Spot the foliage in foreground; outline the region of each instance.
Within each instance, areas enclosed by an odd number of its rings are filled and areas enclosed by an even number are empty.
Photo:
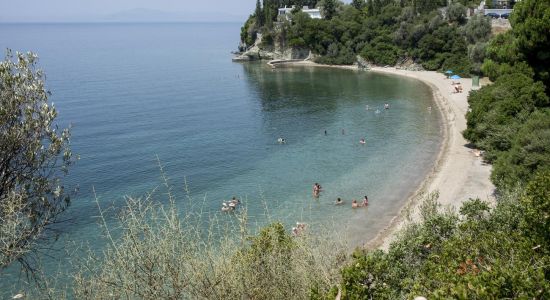
[[[431,197],[422,205],[422,222],[411,225],[390,246],[389,251],[356,252],[352,263],[343,269],[342,274],[343,280],[340,286],[344,299],[411,299],[417,296],[423,296],[429,299],[515,299],[519,298],[532,299],[546,299],[550,297],[550,240],[548,236],[550,221],[550,171],[538,174],[525,191],[499,197],[497,207],[490,209],[488,204],[477,199],[466,202],[460,210],[460,214],[439,211],[437,202]],[[332,298],[334,294],[329,294],[326,298]]]
[[[52,237],[53,225],[59,221],[60,214],[64,212],[71,202],[61,182],[73,160],[69,145],[70,134],[68,129],[59,130],[54,123],[57,113],[55,108],[48,100],[49,93],[45,88],[43,72],[36,67],[37,57],[31,53],[14,55],[8,50],[5,60],[0,63],[0,271],[15,261],[19,261],[27,271],[34,268],[30,254],[38,250],[39,241]]]
[[[127,204],[117,220],[118,227],[115,231],[104,223],[109,244],[100,256],[90,254],[88,261],[81,265],[81,270],[74,275],[74,282],[71,289],[77,299],[135,298],[148,299],[308,299],[312,288],[322,292],[338,281],[338,269],[345,257],[345,252],[342,243],[322,239],[306,233],[297,237],[292,237],[282,224],[276,222],[264,227],[255,235],[248,232],[246,210],[233,216],[238,222],[227,228],[227,223],[214,219],[204,220],[191,213],[183,215],[178,212],[174,198],[168,193],[169,203],[165,205],[153,202],[151,197],[144,199],[128,199]],[[211,226],[205,228],[205,220]]]

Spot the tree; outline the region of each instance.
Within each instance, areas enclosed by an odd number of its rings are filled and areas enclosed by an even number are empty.
[[[258,27],[260,27],[264,25],[264,19],[262,9],[260,2],[260,0],[257,0],[256,4],[255,13],[257,24]]]
[[[526,0],[518,2],[513,13],[511,18],[512,30],[517,39],[519,49],[525,56],[526,60],[535,70],[536,79],[541,80],[545,83],[546,87],[550,90],[550,46],[550,2],[546,0]]]
[[[458,3],[453,3],[448,7],[447,14],[449,21],[454,22],[458,22],[456,23],[462,24],[465,22],[466,18],[466,9],[462,4]]]
[[[33,271],[32,260],[30,254],[36,252],[40,241],[53,237],[52,233],[57,233],[51,226],[58,222],[61,214],[70,205],[70,198],[60,181],[66,175],[69,167],[74,161],[69,145],[70,134],[69,129],[59,130],[53,123],[57,115],[55,107],[48,102],[49,92],[44,89],[44,73],[36,66],[37,56],[31,53],[14,55],[8,50],[5,60],[0,63],[0,236],[0,270],[18,260],[27,271]]]
[[[351,5],[355,8],[359,10],[362,10],[365,6],[365,0],[353,0],[351,3]]]
[[[336,0],[323,0],[321,3],[322,11],[325,19],[329,20],[333,18],[336,14],[336,10],[337,6]]]
[[[366,0],[368,1],[367,4],[367,12],[368,16],[373,16],[374,14],[374,7],[373,0]]]
[[[480,15],[476,14],[470,18],[466,24],[463,28],[463,33],[467,39],[469,43],[474,44],[478,42],[484,42],[488,40],[490,36],[491,32],[491,20],[487,17]]]

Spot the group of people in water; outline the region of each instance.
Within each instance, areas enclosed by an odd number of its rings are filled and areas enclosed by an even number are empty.
[[[277,140],[277,143],[280,144],[286,144],[286,140],[284,137],[280,136]],[[365,138],[361,138],[359,142],[360,144],[364,145],[366,144],[366,140]],[[384,105],[384,109],[387,110],[390,108],[390,104],[389,103],[385,103]],[[341,129],[341,134],[344,135],[345,135],[345,130],[343,129]],[[324,130],[324,135],[327,136],[328,134],[327,130]],[[366,105],[366,110],[370,110],[370,109],[369,105]],[[380,110],[378,109],[374,112],[379,113],[380,113]],[[431,112],[431,108],[430,106],[430,110]]]
[[[352,200],[352,208],[366,207],[369,203],[368,196],[364,196],[364,197],[361,203],[360,203],[355,199]],[[337,198],[336,202],[333,204],[337,205],[341,205],[345,204],[345,200],[344,202],[341,198]]]
[[[369,202],[368,201],[368,196],[365,195],[361,203],[360,203],[355,199],[352,200],[352,208],[364,207],[368,206]],[[321,185],[319,183],[315,183],[313,186],[313,196],[314,198],[318,198],[322,189]],[[339,196],[334,204],[337,205],[342,205],[345,203]]]
[[[296,222],[296,227],[292,227],[292,232],[291,230],[292,236],[297,236],[303,233],[306,229],[307,224],[305,223]]]
[[[235,197],[232,198],[232,199],[228,201],[224,201],[222,204],[222,206],[221,210],[224,212],[234,211],[240,203],[240,200]]]

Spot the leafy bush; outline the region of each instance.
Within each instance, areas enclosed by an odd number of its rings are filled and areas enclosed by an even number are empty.
[[[342,291],[342,299],[408,299],[423,295],[429,299],[456,298],[460,299],[507,298],[531,298],[542,299],[550,296],[549,265],[550,260],[546,250],[535,247],[531,238],[516,229],[524,221],[523,212],[527,209],[517,201],[518,195],[502,196],[496,208],[490,210],[487,204],[477,199],[466,202],[461,210],[461,215],[434,209],[433,198],[428,198],[428,206],[424,206],[421,221],[406,228],[386,252],[378,250],[370,252],[366,251],[355,253],[353,261],[341,271],[343,280],[339,286]],[[534,186],[536,190],[546,190],[545,194],[538,193],[537,199],[543,199],[548,193],[550,176]],[[547,196],[544,203],[547,209]]]
[[[518,73],[501,76],[498,81],[470,94],[468,101],[471,109],[466,115],[468,128],[464,132],[463,136],[488,153],[485,157],[488,161],[493,162],[500,152],[510,150],[512,146],[512,140],[519,129],[537,107],[548,105],[548,97],[545,93],[544,85],[540,82],[535,82],[529,77]]]
[[[526,182],[541,168],[548,168],[550,164],[550,109],[546,108],[532,113],[522,127],[513,135],[511,143],[511,149],[497,158],[495,162],[492,174],[492,179],[498,186],[503,188]]]

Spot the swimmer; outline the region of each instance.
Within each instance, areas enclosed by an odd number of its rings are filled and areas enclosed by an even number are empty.
[[[377,114],[381,113],[380,112],[380,110],[378,109],[374,112]]]
[[[366,105],[365,109],[366,107],[366,110],[369,110],[369,105]]]
[[[285,144],[286,142],[286,141],[283,137],[279,137],[277,141],[279,144]]]
[[[232,197],[232,200],[231,198],[230,203],[232,203],[236,205],[240,203],[240,200],[238,199],[235,198],[237,197]]]
[[[384,107],[386,110],[390,108],[390,106],[387,102],[384,106]]]
[[[365,195],[363,201],[362,205],[364,206],[368,206],[368,197],[366,196]]]
[[[320,192],[320,187],[319,189],[318,183],[315,183],[313,187],[313,195],[314,197],[318,197]]]
[[[335,205],[340,205],[344,204],[343,200],[341,198],[337,198],[336,203],[335,201]]]
[[[359,205],[357,201],[358,200],[353,199],[352,204],[352,208],[358,208],[359,206]]]
[[[363,139],[360,139],[360,144],[366,144],[366,142],[365,138],[361,138]]]
[[[225,202],[222,203],[222,209],[221,207],[222,212],[226,212],[231,211],[235,209],[235,207],[230,204],[229,205]]]
[[[324,135],[327,136],[327,130],[324,130]]]
[[[344,134],[345,136],[345,130],[343,129],[341,131],[343,136]]]

